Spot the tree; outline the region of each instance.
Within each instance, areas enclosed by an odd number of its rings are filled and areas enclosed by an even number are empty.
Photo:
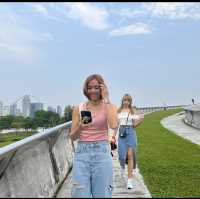
[[[29,117],[28,117],[26,118],[25,119],[25,128],[26,130],[31,129],[36,129],[37,127],[36,122],[34,121],[35,120]]]
[[[34,120],[37,126],[46,128],[56,126],[58,123],[59,125],[60,117],[58,114],[51,111],[47,111],[41,110],[39,112],[38,110],[35,114]]]
[[[25,124],[24,122],[17,122],[13,121],[11,124],[11,127],[14,128],[18,129],[23,128],[24,128]]]
[[[42,110],[38,111],[35,112],[34,120],[37,126],[40,127],[46,127],[48,123],[48,119],[47,116],[46,111]]]
[[[72,120],[72,116],[73,108],[75,108],[69,105],[65,108],[64,116],[66,120],[66,122],[67,122]]]
[[[61,119],[62,123],[65,122],[71,121],[72,119],[72,115],[73,109],[74,107],[69,105],[65,107],[64,112],[64,117]]]
[[[11,127],[11,125],[14,119],[14,116],[8,115],[9,116],[4,116],[0,117],[0,129],[10,129]]]
[[[58,123],[59,125],[60,118],[59,114],[49,111],[48,111],[47,115],[48,113],[48,121],[49,127],[52,127],[57,125]]]

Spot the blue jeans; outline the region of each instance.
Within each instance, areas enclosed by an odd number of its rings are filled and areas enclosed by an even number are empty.
[[[126,158],[128,150],[129,147],[133,149],[133,156],[134,154],[133,163],[133,168],[136,168],[136,159],[137,143],[137,138],[135,129],[133,127],[120,127],[119,131],[123,129],[121,128],[125,128],[127,136],[123,138],[122,139],[119,135],[118,142],[118,149],[119,161],[122,168],[126,168],[125,167]]]
[[[113,174],[112,155],[111,157],[109,142],[105,141],[87,142],[79,141],[78,145],[75,151],[73,166],[72,173],[72,188],[71,192],[72,198],[80,198],[84,197],[86,198],[97,197],[110,198],[112,197],[113,183]]]

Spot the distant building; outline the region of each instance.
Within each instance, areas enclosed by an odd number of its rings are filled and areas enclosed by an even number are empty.
[[[61,118],[62,114],[62,110],[61,106],[58,105],[57,108],[57,113]]]
[[[3,103],[4,102],[0,101],[0,116],[3,116]]]
[[[50,107],[47,107],[47,111],[50,111],[56,113],[56,109],[52,107],[48,106]]]
[[[16,116],[23,116],[23,115],[20,109],[18,107],[16,111]]]
[[[22,101],[22,113],[24,117],[29,117],[30,115],[30,107],[31,101],[28,95],[25,95]]]
[[[30,117],[34,117],[36,111],[43,110],[43,104],[41,103],[31,103],[30,106]]]
[[[10,110],[9,106],[3,106],[3,116],[6,116],[10,114]]]
[[[16,116],[17,114],[17,104],[16,103],[11,105],[10,106],[10,115]]]

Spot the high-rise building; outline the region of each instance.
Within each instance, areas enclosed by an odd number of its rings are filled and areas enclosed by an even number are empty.
[[[23,116],[23,114],[22,114],[20,109],[18,107],[16,110],[16,116]]]
[[[30,106],[30,117],[34,117],[36,111],[43,110],[43,104],[41,103],[31,103]]]
[[[11,105],[10,106],[10,115],[16,116],[17,114],[17,104],[16,103]]]
[[[62,110],[61,106],[58,105],[57,108],[57,113],[61,118],[62,114]]]
[[[4,102],[0,101],[0,116],[3,116],[3,103]]]
[[[3,116],[6,116],[10,114],[10,111],[9,106],[3,106]]]
[[[29,117],[30,115],[30,107],[31,101],[28,95],[25,95],[22,102],[22,113],[24,117]]]

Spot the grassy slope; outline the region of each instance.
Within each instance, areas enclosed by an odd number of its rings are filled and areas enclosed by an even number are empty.
[[[146,115],[144,122],[137,128],[138,144],[138,162],[140,170],[144,178],[145,182],[153,197],[195,197],[200,196],[200,146],[193,144],[189,141],[185,140],[171,132],[161,126],[160,121],[163,118],[173,114],[177,112],[182,111],[182,109],[177,109],[175,110],[161,111]]]

